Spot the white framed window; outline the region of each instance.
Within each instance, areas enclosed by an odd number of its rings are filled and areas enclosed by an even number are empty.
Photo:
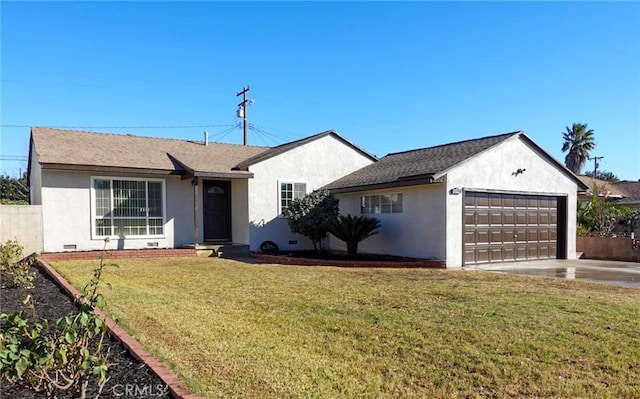
[[[398,213],[402,213],[402,204],[403,200],[402,193],[395,193],[393,194],[367,195],[361,197],[361,214]]]
[[[288,182],[280,181],[279,184],[279,205],[280,215],[283,215],[285,210],[286,210],[294,199],[302,198],[307,194],[306,189],[306,183],[294,182]]]
[[[110,177],[92,177],[92,234],[95,238],[108,237],[128,237],[160,236],[164,235],[165,205],[165,181],[161,179],[134,179]]]

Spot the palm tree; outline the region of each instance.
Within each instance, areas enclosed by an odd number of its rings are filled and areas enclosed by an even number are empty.
[[[329,225],[329,231],[337,238],[345,242],[347,246],[348,255],[354,256],[357,255],[358,243],[369,237],[378,233],[377,230],[380,226],[380,221],[376,218],[364,216],[364,215],[354,217],[349,214],[348,216],[339,215],[337,218],[333,219]]]
[[[589,156],[589,151],[593,150],[595,146],[594,135],[594,131],[591,129],[587,130],[587,124],[574,123],[571,128],[566,127],[566,132],[563,133],[564,142],[562,148],[563,152],[568,151],[565,160],[566,167],[576,174],[579,174]]]

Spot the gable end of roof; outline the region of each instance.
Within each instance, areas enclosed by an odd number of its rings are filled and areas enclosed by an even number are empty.
[[[344,144],[350,147],[362,155],[369,158],[374,162],[378,160],[378,158],[356,145],[342,137],[341,135],[333,130],[329,130],[294,141],[283,144],[272,148],[266,151],[248,159],[236,165],[233,169],[236,170],[247,170],[250,166],[274,157],[319,139],[329,136],[333,137]]]

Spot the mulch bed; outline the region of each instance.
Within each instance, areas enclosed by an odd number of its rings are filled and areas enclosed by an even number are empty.
[[[115,337],[107,336],[104,345],[109,350],[108,361],[110,365],[107,375],[108,379],[99,398],[168,398],[172,397],[163,381],[152,372],[149,367],[132,357],[127,350]],[[5,275],[0,275],[0,311],[5,313],[23,310],[22,300],[29,294],[33,297],[35,303],[36,317],[49,320],[51,324],[55,324],[55,320],[68,314],[75,310],[73,301],[63,290],[38,268],[33,268],[36,275],[34,282],[35,287],[28,290],[18,287],[7,288],[10,282]],[[46,398],[45,394],[17,388],[3,380],[0,384],[0,398]],[[87,391],[87,398],[95,398],[98,392],[96,384],[92,380]],[[73,398],[73,392],[57,392],[57,398]]]

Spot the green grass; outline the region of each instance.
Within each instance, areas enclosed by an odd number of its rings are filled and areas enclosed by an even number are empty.
[[[368,398],[397,397],[467,398],[564,397],[640,398],[640,290],[587,283],[472,271],[410,269],[355,269],[244,264],[226,259],[185,259],[118,260],[119,268],[106,270],[104,280],[114,286],[106,294],[110,313],[118,317],[122,326],[171,369],[196,393],[206,397],[286,398],[291,397],[361,397]],[[78,288],[84,285],[97,261],[55,262],[54,267]]]

